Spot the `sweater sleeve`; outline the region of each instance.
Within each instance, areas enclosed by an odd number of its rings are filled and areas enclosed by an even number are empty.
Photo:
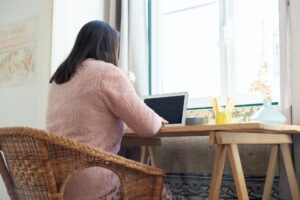
[[[101,96],[104,102],[111,112],[126,123],[128,127],[129,127],[138,134],[144,136],[151,136],[156,134],[159,130],[161,126],[161,118],[150,108],[142,101],[136,93],[132,85],[122,71],[116,67],[113,66],[102,76],[100,85],[101,91]]]

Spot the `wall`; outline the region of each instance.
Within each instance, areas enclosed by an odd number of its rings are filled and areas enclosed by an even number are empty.
[[[45,96],[47,96],[47,84],[49,75],[49,71],[51,50],[51,40],[52,6],[49,0],[45,0],[41,1],[37,0],[27,0],[23,1],[13,0],[0,0],[0,27],[7,25],[19,23],[29,19],[36,18],[38,27],[37,30],[37,43],[35,55],[35,61],[36,71],[35,76],[27,82],[20,85],[4,88],[0,88],[0,126],[13,126],[17,125],[39,127],[44,127],[44,119],[41,118],[46,108]]]
[[[36,67],[35,75],[28,81],[16,86],[12,86],[5,88],[0,88],[0,127],[7,126],[27,126],[43,128],[45,124],[45,117],[47,93],[49,74],[51,53],[52,11],[52,0],[0,0],[0,28],[7,25],[12,25],[24,22],[25,20],[32,19],[37,19],[36,23],[37,27],[37,36],[34,62]],[[0,199],[4,200],[8,199],[5,188],[1,178],[0,180]]]

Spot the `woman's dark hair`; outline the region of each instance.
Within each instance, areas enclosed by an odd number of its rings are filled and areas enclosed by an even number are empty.
[[[51,78],[49,83],[56,82],[57,84],[61,84],[69,81],[83,61],[88,58],[92,58],[98,60],[100,60],[117,65],[118,61],[119,39],[118,32],[106,23],[98,20],[96,20],[87,23],[82,27],[77,36],[74,46],[69,55],[59,67]]]

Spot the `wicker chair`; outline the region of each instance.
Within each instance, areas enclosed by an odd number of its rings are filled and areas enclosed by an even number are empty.
[[[12,200],[32,200],[36,199],[41,200],[62,200],[65,187],[68,179],[75,171],[90,167],[95,167],[95,166],[107,168],[117,174],[120,180],[123,197],[124,200],[154,200],[161,199],[162,188],[163,186],[164,172],[160,169],[152,167],[109,153],[97,150],[88,146],[48,132],[30,128],[18,127],[12,128],[0,128],[0,149],[4,155],[2,156],[0,151],[0,171],[9,195]]]

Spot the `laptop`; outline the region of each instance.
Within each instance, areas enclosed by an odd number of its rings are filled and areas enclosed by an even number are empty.
[[[182,92],[178,93],[173,93],[145,96],[143,99],[145,104],[155,111],[156,113],[165,119],[170,123],[165,126],[176,126],[185,125],[186,115],[187,102],[188,98],[188,93],[186,92]]]

